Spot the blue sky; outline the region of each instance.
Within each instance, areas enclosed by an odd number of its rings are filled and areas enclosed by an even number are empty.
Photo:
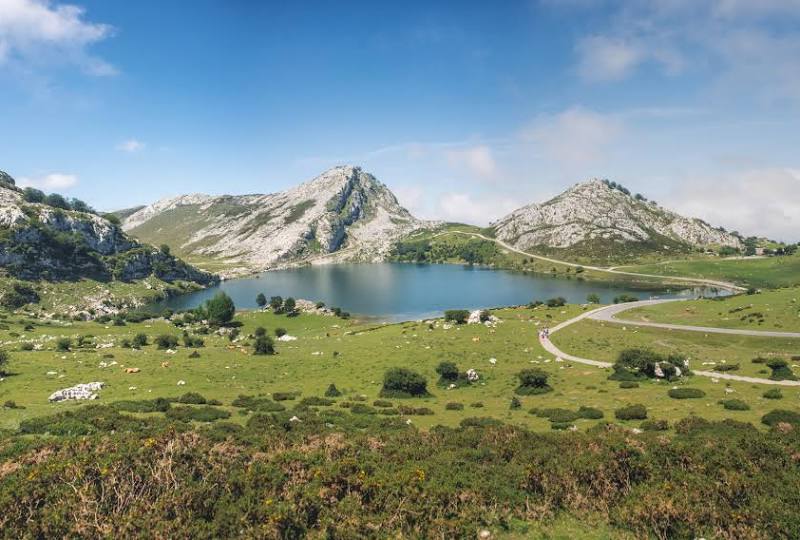
[[[800,0],[538,0],[498,2],[266,2],[225,1],[161,2],[0,0],[0,167],[27,184],[81,198],[102,209],[120,208],[186,192],[229,193],[271,192],[284,189],[340,163],[359,164],[390,186],[405,205],[422,217],[485,223],[516,207],[552,196],[574,183],[592,177],[609,177],[668,206],[744,233],[800,241]]]

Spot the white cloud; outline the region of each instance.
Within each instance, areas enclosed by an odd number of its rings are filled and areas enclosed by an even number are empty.
[[[493,157],[491,149],[485,145],[479,145],[471,147],[460,149],[447,150],[445,155],[450,166],[457,168],[466,168],[469,172],[475,176],[483,178],[490,178],[496,175],[497,169],[497,165]]]
[[[706,177],[690,177],[679,183],[673,194],[665,202],[685,215],[700,217],[715,225],[721,225],[730,230],[737,230],[744,235],[762,235],[779,240],[793,242],[800,241],[800,170],[788,168],[769,168],[740,171],[732,174]]]
[[[129,139],[118,144],[116,147],[117,150],[129,153],[134,153],[143,150],[145,147],[145,143],[135,139]]]
[[[584,79],[592,81],[612,81],[624,78],[640,63],[644,60],[645,54],[636,44],[620,39],[597,35],[584,38],[578,44],[576,48],[580,56],[578,69],[580,74]]]
[[[494,196],[482,196],[478,199],[474,198],[472,194],[461,192],[452,192],[442,195],[439,201],[439,208],[437,213],[440,218],[448,221],[482,225],[488,225],[489,222],[494,221],[508,214],[519,206],[513,199]]]
[[[52,173],[41,177],[33,178],[22,177],[18,180],[18,184],[22,187],[33,187],[45,190],[63,190],[68,189],[74,186],[78,183],[78,178],[75,174],[56,173]]]
[[[546,156],[568,167],[588,165],[600,161],[609,145],[616,141],[623,128],[622,122],[617,116],[598,113],[581,107],[572,107],[558,114],[543,116],[536,120],[531,127],[523,131],[523,138],[537,145]]]
[[[101,59],[90,55],[86,50],[89,46],[112,35],[112,28],[108,25],[89,22],[84,19],[84,10],[77,6],[66,4],[59,4],[46,0],[0,0],[0,64],[14,62],[26,64],[71,63],[79,66],[86,72],[93,75],[111,75],[116,73],[116,68]]]

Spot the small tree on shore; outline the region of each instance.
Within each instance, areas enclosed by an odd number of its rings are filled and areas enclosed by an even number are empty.
[[[254,344],[254,355],[271,355],[275,354],[274,343],[270,337],[266,335],[261,335],[256,338]]]
[[[256,298],[256,302],[259,307],[263,308],[267,304],[267,300],[264,294],[263,293],[259,293]]]
[[[210,324],[218,326],[222,326],[229,323],[233,319],[235,312],[235,306],[231,298],[223,292],[220,292],[211,299],[206,302],[205,307],[206,316]]]

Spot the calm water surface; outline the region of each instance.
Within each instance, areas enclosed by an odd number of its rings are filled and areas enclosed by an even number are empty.
[[[268,297],[277,295],[325,302],[329,306],[337,306],[352,313],[389,321],[410,320],[439,316],[444,310],[462,308],[472,309],[524,304],[536,299],[542,300],[562,296],[572,303],[584,303],[589,293],[597,293],[605,304],[616,296],[625,293],[644,299],[654,296],[666,297],[698,294],[696,290],[676,290],[665,293],[663,289],[635,290],[619,285],[588,282],[458,265],[442,265],[381,263],[373,264],[328,265],[267,272],[251,277],[226,281],[217,286],[166,300],[157,305],[177,309],[195,308],[221,290],[231,297],[238,309],[256,308],[255,298],[260,291]]]

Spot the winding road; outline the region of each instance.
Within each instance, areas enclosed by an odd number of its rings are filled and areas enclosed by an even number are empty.
[[[614,316],[634,308],[675,301],[681,301],[681,299],[657,299],[606,306],[585,312],[580,315],[559,324],[549,330],[550,335],[560,330],[585,319],[601,321],[610,323],[661,328],[675,330],[739,335],[757,337],[800,338],[800,333],[794,332],[781,332],[690,326],[618,319]],[[800,381],[781,380],[777,381],[761,378],[736,375],[711,371],[703,371],[693,370],[694,374],[702,376],[733,381],[761,384],[784,386],[800,386]],[[603,368],[610,368],[613,363],[583,358],[568,354],[561,350],[546,336],[539,334],[539,342],[545,350],[557,357],[571,361]]]
[[[660,328],[674,330],[758,337],[795,338],[800,339],[800,332],[763,331],[707,327],[617,319],[616,315],[635,308],[669,302],[681,301],[686,299],[656,299],[606,306],[585,312],[578,316],[563,322],[550,329],[547,336],[539,335],[540,343],[545,350],[557,357],[574,362],[602,368],[610,368],[613,363],[578,357],[564,352],[550,341],[549,335],[587,318],[608,323]],[[542,256],[520,250],[500,240],[477,233],[461,231],[449,231],[435,235],[458,234],[475,237],[494,242],[500,246],[510,251],[547,262],[575,267],[581,266],[585,269],[614,274],[642,277],[665,279],[716,287],[736,292],[744,292],[745,288],[728,282],[699,278],[664,276],[622,271],[615,267],[607,268],[583,265]],[[783,386],[800,386],[800,381],[774,380],[708,371],[699,371],[693,370],[693,374],[718,379],[750,383]]]

